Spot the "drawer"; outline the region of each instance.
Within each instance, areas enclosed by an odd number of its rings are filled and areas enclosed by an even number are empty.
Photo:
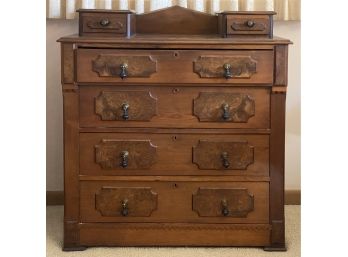
[[[80,189],[80,200],[81,222],[174,222],[178,223],[183,222],[212,223],[268,223],[269,219],[269,191],[267,182],[223,182],[157,181],[136,181],[132,182],[106,181],[101,182],[89,181],[82,181]]]
[[[223,87],[195,87],[183,86],[179,87],[151,86],[144,87],[131,85],[117,87],[103,86],[93,87],[88,86],[80,88],[80,127],[162,127],[189,128],[193,127],[198,128],[269,128],[270,124],[269,109],[270,111],[270,93],[268,88],[245,88]]]
[[[227,29],[227,35],[269,35],[271,30],[271,20],[269,16],[267,15],[229,15],[226,17]]]
[[[169,133],[80,133],[80,174],[87,175],[245,175],[268,176],[269,172],[269,135],[261,135],[199,134],[195,133],[187,134],[174,134]]]
[[[128,11],[122,11],[117,13],[113,12],[107,12],[100,10],[78,10],[80,18],[79,21],[79,32],[80,36],[128,36],[134,33],[134,23],[134,14]]]
[[[178,50],[128,50],[106,49],[97,49],[79,48],[77,51],[77,82],[82,83],[99,83],[104,82],[115,83],[209,83],[228,84],[232,83],[245,84],[251,83],[258,84],[271,84],[273,81],[273,50],[258,50],[254,51],[244,50],[216,51]]]

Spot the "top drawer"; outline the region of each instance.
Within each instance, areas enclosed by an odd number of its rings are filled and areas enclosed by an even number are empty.
[[[233,83],[244,84],[249,83],[255,85],[255,83],[262,84],[271,84],[273,81],[273,50],[259,50],[255,51],[245,50],[215,51],[171,50],[126,50],[104,49],[86,49],[82,48],[77,50],[77,82],[84,83],[95,82],[128,83],[211,83],[228,84]]]

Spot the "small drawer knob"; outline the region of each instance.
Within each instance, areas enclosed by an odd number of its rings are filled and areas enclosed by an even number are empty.
[[[231,64],[226,63],[226,64],[223,65],[224,71],[224,77],[227,79],[232,78]]]
[[[251,20],[250,20],[246,21],[246,23],[247,27],[252,28],[255,24],[255,22]]]
[[[130,107],[128,103],[123,103],[122,106],[122,110],[123,112],[122,117],[124,120],[128,120],[129,118],[129,114],[128,110],[129,112],[129,107]]]
[[[100,20],[100,25],[104,27],[108,26],[110,23],[109,19],[105,18],[104,18]]]
[[[127,68],[128,70],[128,65],[125,63],[124,63],[120,65],[120,73],[119,75],[121,79],[123,79],[127,77],[128,76],[128,72]]]
[[[124,199],[121,204],[121,215],[124,216],[128,216],[129,211],[128,208],[128,200],[126,199]]]
[[[127,151],[122,151],[121,154],[121,167],[126,168],[128,166],[128,162],[129,152]]]
[[[225,102],[222,106],[223,114],[222,116],[223,120],[228,120],[230,117],[229,109],[229,105],[226,103]]]
[[[221,202],[221,212],[223,216],[227,216],[229,215],[229,211],[228,207],[227,202],[224,198]]]
[[[222,161],[223,166],[226,168],[227,168],[231,165],[230,164],[228,160],[228,154],[227,152],[223,152],[221,155]]]

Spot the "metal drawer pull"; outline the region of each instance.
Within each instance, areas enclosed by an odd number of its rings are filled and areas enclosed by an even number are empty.
[[[227,168],[231,165],[230,164],[228,160],[228,154],[227,152],[223,152],[221,155],[221,157],[223,162],[223,166],[226,168]]]
[[[231,66],[232,65],[227,63],[223,65],[224,71],[224,77],[227,79],[232,78]]]
[[[127,151],[122,151],[121,154],[121,160],[122,158],[121,163],[121,167],[126,168],[128,165],[128,160],[129,152]]]
[[[128,75],[128,69],[127,71],[128,65],[125,63],[120,65],[120,70],[121,70],[119,75],[121,79],[123,79],[127,77]]]
[[[127,216],[129,212],[128,207],[128,199],[124,199],[122,202],[122,208],[121,212],[122,216]]]
[[[129,115],[128,111],[130,106],[129,105],[128,103],[123,103],[122,106],[123,113],[122,117],[124,120],[128,120],[129,119]]]
[[[224,200],[221,200],[221,205],[222,209],[221,211],[223,216],[228,216],[229,214],[229,210],[228,208],[226,199],[222,199]]]
[[[251,20],[248,20],[246,23],[247,27],[252,28],[255,24],[255,22]]]
[[[226,103],[225,102],[222,106],[223,112],[222,118],[225,120],[228,120],[230,117],[229,109],[229,105]]]
[[[108,26],[110,23],[109,19],[105,18],[100,20],[100,25],[104,27]]]

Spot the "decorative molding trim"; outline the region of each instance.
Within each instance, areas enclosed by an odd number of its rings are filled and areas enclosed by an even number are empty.
[[[64,192],[62,191],[46,191],[46,206],[61,205],[65,204],[64,203]],[[286,190],[285,193],[285,204],[288,205],[301,205],[301,191],[299,190]]]

